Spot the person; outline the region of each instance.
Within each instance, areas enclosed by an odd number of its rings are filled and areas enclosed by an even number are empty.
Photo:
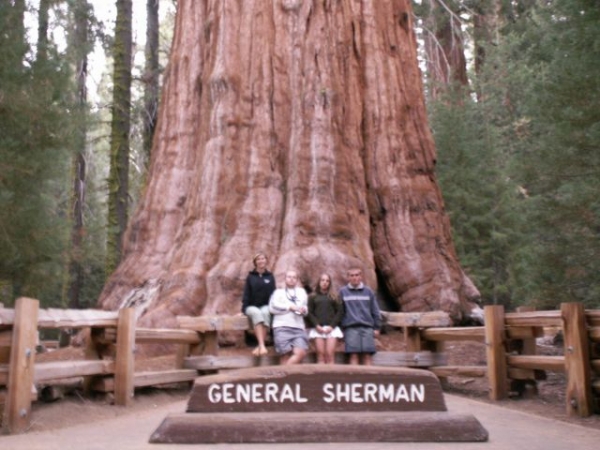
[[[269,308],[273,318],[273,336],[276,352],[281,356],[280,364],[297,364],[302,361],[308,349],[308,340],[306,334],[304,319],[308,311],[306,290],[298,285],[298,273],[293,270],[287,270],[285,277],[285,287],[274,290],[269,303]]]
[[[242,302],[242,313],[249,317],[258,343],[258,346],[253,350],[252,354],[256,356],[266,355],[268,352],[265,343],[266,339],[271,323],[271,316],[269,310],[269,300],[276,287],[273,274],[267,270],[268,259],[266,253],[259,252],[254,255],[253,260],[254,269],[248,273],[245,283]]]
[[[307,321],[312,327],[309,331],[309,338],[314,340],[317,357],[317,363],[334,364],[335,360],[335,351],[338,340],[344,336],[339,326],[344,314],[343,304],[337,295],[333,292],[331,276],[325,273],[321,275],[313,293],[309,295],[308,302],[308,310]]]
[[[379,307],[373,291],[362,282],[362,268],[354,267],[347,271],[348,284],[340,290],[339,295],[344,305],[344,315],[341,325],[344,332],[345,346],[345,351],[349,356],[349,363],[355,365],[359,364],[361,359],[364,365],[372,365],[372,355],[376,353],[375,337],[379,336],[379,330],[381,326],[381,320]]]

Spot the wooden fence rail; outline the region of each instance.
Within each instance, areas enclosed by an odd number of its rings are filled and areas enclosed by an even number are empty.
[[[35,386],[58,384],[74,377],[83,377],[84,389],[114,392],[116,405],[128,405],[136,387],[191,381],[203,373],[278,363],[276,356],[232,356],[219,354],[219,333],[250,330],[248,319],[241,315],[227,316],[177,317],[178,329],[157,329],[135,328],[136,315],[133,309],[117,311],[39,309],[39,301],[20,297],[14,309],[0,308],[0,404],[4,402],[3,428],[12,433],[23,432],[30,426],[31,402],[36,399]],[[462,376],[488,378],[491,399],[498,400],[508,397],[510,384],[519,381],[534,382],[546,371],[564,372],[567,377],[567,414],[589,416],[598,405],[593,393],[600,394],[600,355],[591,350],[600,342],[600,310],[585,311],[580,303],[565,303],[556,311],[524,311],[505,313],[502,306],[485,307],[485,326],[464,328],[452,327],[448,315],[442,312],[414,313],[383,313],[385,325],[403,329],[406,352],[378,352],[372,361],[377,365],[416,367],[430,370],[440,377]],[[90,329],[85,351],[86,359],[78,361],[36,362],[35,357],[39,329]],[[155,372],[134,372],[135,345],[147,343],[160,344],[178,344],[177,368]],[[479,366],[448,366],[443,350],[445,343],[451,341],[475,341],[485,343],[487,364]],[[565,353],[560,356],[537,355],[535,339],[541,336],[544,327],[557,327],[563,331]],[[314,362],[314,355],[309,355],[304,362]],[[345,362],[341,353],[336,362]],[[109,346],[117,351],[107,352]]]

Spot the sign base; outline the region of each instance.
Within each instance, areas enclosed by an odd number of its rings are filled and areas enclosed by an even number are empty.
[[[222,443],[278,443],[339,442],[480,442],[488,440],[488,433],[472,415],[452,414],[447,411],[438,379],[432,373],[422,370],[401,368],[353,366],[300,365],[260,367],[197,378],[192,391],[186,413],[168,415],[150,438],[151,443],[207,444]]]

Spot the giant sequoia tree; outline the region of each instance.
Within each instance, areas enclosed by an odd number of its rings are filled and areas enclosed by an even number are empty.
[[[329,271],[339,285],[349,265],[363,264],[367,283],[377,287],[392,308],[407,311],[444,309],[458,320],[468,315],[479,293],[460,268],[451,239],[450,228],[434,173],[436,154],[426,115],[409,0],[350,0],[328,1],[288,0],[208,1],[179,0],[174,39],[154,141],[147,188],[125,236],[123,260],[106,284],[99,303],[108,309],[136,304],[143,326],[169,326],[177,314],[238,313],[244,277],[251,266],[251,256],[260,248],[268,253],[278,279],[289,266],[297,269],[305,282],[314,282],[321,271]]]

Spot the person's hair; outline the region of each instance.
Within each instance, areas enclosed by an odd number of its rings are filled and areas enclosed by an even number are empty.
[[[322,273],[319,277],[314,290],[316,296],[317,295],[326,295],[331,299],[337,302],[338,298],[338,297],[333,288],[333,283],[331,275],[327,273]],[[323,276],[327,277],[329,281],[329,287],[327,291],[323,292],[320,286],[321,279]]]
[[[347,275],[352,271],[359,271],[362,275],[363,271],[362,268],[358,266],[352,266],[350,267],[349,267],[347,271],[346,270]]]
[[[267,261],[268,261],[268,257],[265,252],[260,251],[255,253],[252,259],[253,266],[256,268],[256,259],[261,256],[264,256]]]

